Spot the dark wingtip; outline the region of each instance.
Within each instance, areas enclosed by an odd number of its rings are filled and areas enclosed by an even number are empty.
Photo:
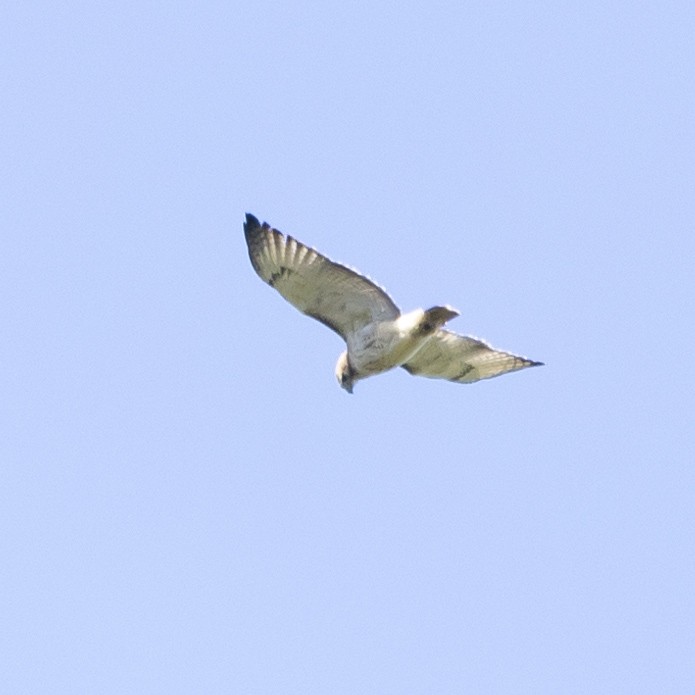
[[[249,232],[256,228],[261,226],[258,219],[253,215],[249,213],[245,213],[246,220],[244,224],[244,228],[245,232]]]

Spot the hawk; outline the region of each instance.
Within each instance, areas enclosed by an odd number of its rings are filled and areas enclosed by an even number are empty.
[[[284,234],[247,213],[244,229],[250,260],[258,276],[303,313],[323,323],[341,336],[348,347],[338,358],[335,374],[340,386],[351,393],[357,381],[401,366],[412,375],[445,379],[460,383],[470,383],[543,363],[494,349],[483,341],[448,331],[443,326],[460,313],[448,305],[416,310],[403,314],[383,288],[355,270],[333,261],[290,236]]]

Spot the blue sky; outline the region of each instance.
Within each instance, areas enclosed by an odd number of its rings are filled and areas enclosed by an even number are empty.
[[[695,240],[695,11],[691,2],[242,3],[15,3],[0,16],[2,228],[0,282],[2,387],[0,465],[0,669],[7,693],[692,693],[695,686],[695,511],[693,319]],[[359,383],[350,397],[333,380],[340,338],[299,313],[256,277],[248,260],[241,227],[246,210],[378,280],[404,309],[449,302],[462,312],[450,327],[547,365],[469,386],[413,378],[401,370]]]

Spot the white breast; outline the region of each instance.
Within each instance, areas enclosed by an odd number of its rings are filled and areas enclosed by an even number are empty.
[[[431,336],[418,333],[417,329],[424,316],[423,310],[419,309],[403,315],[393,321],[385,321],[369,324],[347,338],[350,363],[355,371],[362,377],[380,373],[401,365],[406,362],[428,341]]]

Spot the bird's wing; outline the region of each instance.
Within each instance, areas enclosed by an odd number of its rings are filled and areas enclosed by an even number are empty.
[[[266,223],[261,224],[253,215],[247,214],[244,229],[251,263],[259,276],[302,312],[322,322],[346,339],[349,334],[374,321],[396,319],[400,314],[399,309],[384,290],[368,278],[347,267],[332,261],[314,250],[272,228]]]
[[[412,374],[432,378],[440,378],[462,383],[470,383],[483,379],[494,377],[505,373],[543,364],[526,358],[494,349],[484,342],[473,338],[456,334],[444,329],[439,329],[431,339],[402,367]]]

